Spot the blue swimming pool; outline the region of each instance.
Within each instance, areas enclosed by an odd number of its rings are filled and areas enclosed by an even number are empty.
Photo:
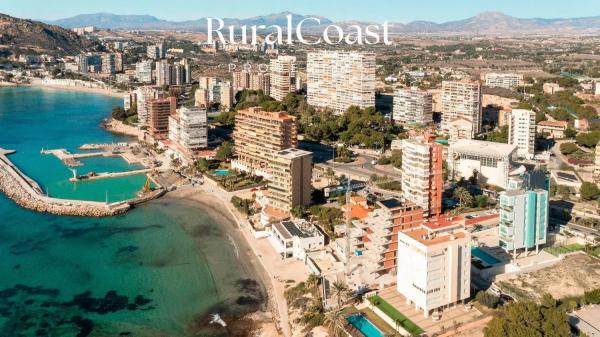
[[[353,326],[357,329],[364,335],[367,337],[384,337],[383,333],[371,322],[361,313],[357,313],[347,317],[346,320]]]
[[[495,265],[500,263],[501,261],[496,258],[483,250],[477,247],[471,247],[471,252],[472,256],[474,256],[478,258],[484,262],[490,265]]]
[[[228,169],[224,169],[222,170],[216,170],[215,169],[214,174],[220,176],[225,176],[229,175],[229,171]]]

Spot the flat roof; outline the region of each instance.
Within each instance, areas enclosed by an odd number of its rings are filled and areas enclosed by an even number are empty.
[[[467,153],[477,153],[486,156],[508,156],[512,153],[517,150],[517,145],[476,140],[462,139],[450,145],[450,150],[454,152]]]
[[[302,157],[303,156],[312,155],[312,152],[307,151],[295,148],[290,148],[288,149],[282,150],[278,152],[277,151],[277,156],[281,157],[290,158]]]
[[[389,199],[388,199],[380,201],[379,203],[383,206],[387,208],[395,208],[403,206],[402,202],[399,199],[393,198]]]
[[[415,229],[416,230],[402,232],[402,233],[424,245],[429,246],[439,244],[445,242],[451,241],[451,237],[454,237],[454,239],[462,239],[466,237],[465,231],[459,231],[451,234],[435,235],[430,235],[430,231],[425,228]]]

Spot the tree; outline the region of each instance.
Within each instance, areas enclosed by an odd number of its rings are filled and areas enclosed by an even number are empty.
[[[597,199],[600,194],[600,190],[597,186],[596,184],[589,182],[583,182],[580,188],[580,192],[581,196],[582,199],[588,201]]]
[[[564,155],[568,155],[573,153],[577,151],[578,149],[577,145],[573,143],[562,143],[560,146],[560,152]]]
[[[292,215],[296,218],[304,218],[306,210],[304,206],[300,205],[298,205],[292,209]]]
[[[493,309],[497,307],[500,303],[500,298],[497,296],[492,294],[485,291],[479,291],[476,295],[476,300],[483,305],[489,308]]]
[[[220,161],[225,161],[229,159],[233,156],[233,145],[232,143],[228,141],[224,141],[218,149],[216,153],[215,158]]]
[[[337,302],[337,308],[341,308],[343,302],[347,299],[348,295],[348,289],[346,285],[341,281],[335,281],[332,285],[332,293],[334,298],[336,298]]]
[[[532,302],[514,302],[505,306],[500,315],[494,317],[484,329],[484,337],[570,337],[570,327],[568,322],[568,318],[565,311],[556,307],[548,308],[538,305]]]
[[[574,139],[576,137],[577,133],[577,131],[569,127],[564,131],[564,136],[569,139]]]
[[[468,190],[463,187],[457,187],[454,191],[453,196],[459,200],[459,204],[461,208],[467,207],[471,207],[471,206],[473,202],[473,198],[469,192]]]
[[[600,131],[591,131],[593,132],[583,133],[579,133],[576,137],[576,141],[578,145],[588,147],[590,148],[596,146],[600,139]]]
[[[600,304],[600,288],[599,288],[584,293],[584,301],[589,304]]]
[[[112,118],[117,119],[115,120],[123,121],[127,116],[126,112],[123,107],[118,106],[113,108],[111,114]]]
[[[342,324],[344,312],[341,308],[337,308],[325,314],[325,325],[329,330],[332,334],[333,337],[339,337],[346,336],[346,333],[344,331],[343,324]]]
[[[474,200],[476,207],[481,208],[485,208],[488,204],[488,200],[487,196],[483,195],[479,195],[475,196]]]
[[[204,173],[208,171],[210,166],[210,164],[208,160],[204,158],[200,158],[196,163],[196,167],[199,172]]]

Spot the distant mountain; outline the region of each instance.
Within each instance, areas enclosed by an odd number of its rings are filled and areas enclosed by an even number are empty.
[[[579,34],[600,33],[600,16],[567,19],[517,18],[498,12],[484,12],[468,19],[439,23],[424,21],[415,21],[407,23],[390,22],[390,32],[400,34],[513,34]],[[200,31],[206,31],[206,17],[195,20],[182,21],[178,22],[163,20],[147,15],[118,15],[106,13],[97,13],[95,14],[87,14],[59,20],[46,22],[68,28],[87,26],[94,26],[105,29],[124,30],[146,29]],[[285,26],[287,22],[286,15],[293,14],[294,24],[307,17],[318,17],[321,21],[321,26],[317,26],[313,21],[307,21],[305,27],[314,32],[334,22],[324,17],[309,15],[301,15],[289,12],[282,12],[273,14],[242,19],[236,18],[227,18],[223,19],[226,25],[238,26],[243,25],[276,25]],[[350,20],[336,23],[343,27],[354,25],[366,26],[373,23],[361,21]]]
[[[47,21],[47,23],[69,28],[88,26],[94,26],[102,29],[121,30],[157,30],[161,29],[174,30],[205,31],[207,27],[207,18],[205,17],[198,19],[178,22],[163,20],[157,18],[149,15],[119,15],[107,13],[98,13],[94,14],[85,14],[54,21]],[[329,24],[333,22],[326,18],[317,16],[301,15],[289,12],[283,12],[262,16],[258,16],[244,19],[230,18],[222,18],[226,26],[231,25],[238,26],[245,25],[249,26],[256,25],[276,25],[285,26],[287,23],[287,15],[292,13],[294,25],[305,18],[312,17],[320,18],[322,24]],[[316,25],[313,21],[307,21],[305,25],[308,27]]]
[[[0,44],[5,48],[14,50],[21,49],[30,49],[42,52],[48,52],[52,53],[59,52],[75,53],[92,46],[89,40],[80,38],[77,34],[62,27],[51,25],[36,21],[16,18],[4,14],[0,14]]]

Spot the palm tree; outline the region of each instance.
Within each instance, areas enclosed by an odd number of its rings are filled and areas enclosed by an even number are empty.
[[[339,281],[335,281],[332,285],[332,289],[333,295],[337,300],[337,308],[341,308],[342,304],[347,297],[348,293],[348,289],[346,285],[343,282]]]
[[[326,314],[325,319],[325,326],[327,327],[334,337],[340,337],[344,335],[344,330],[342,322],[343,316],[344,313],[342,309],[338,307],[338,308],[334,309]]]
[[[463,187],[457,187],[454,191],[453,196],[459,199],[459,204],[461,208],[471,206],[473,199],[471,195],[468,191],[468,190]]]

